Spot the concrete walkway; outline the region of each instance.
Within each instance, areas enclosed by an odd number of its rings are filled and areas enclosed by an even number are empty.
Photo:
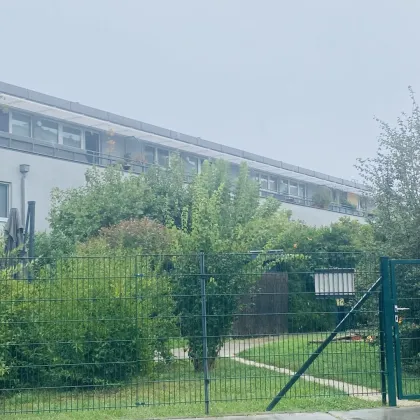
[[[249,416],[208,417],[195,420],[214,420],[218,419],[223,420],[402,420],[420,420],[420,407],[415,408],[395,408],[373,409],[344,412],[314,413],[290,413],[268,414]]]

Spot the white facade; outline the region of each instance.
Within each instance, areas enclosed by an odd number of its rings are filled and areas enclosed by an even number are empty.
[[[26,176],[25,182],[26,186],[25,201],[36,201],[36,230],[46,230],[48,227],[47,217],[49,212],[51,199],[50,198],[51,192],[54,187],[67,188],[82,186],[85,181],[85,172],[89,165],[60,160],[11,150],[0,149],[0,181],[9,184],[9,208],[15,207],[22,211],[22,175],[20,172],[20,164],[27,164],[31,166],[29,172]]]
[[[86,169],[92,164],[103,166],[116,162],[128,162],[135,173],[145,171],[150,164],[166,165],[170,151],[179,151],[184,160],[186,171],[192,175],[199,171],[203,160],[221,158],[230,162],[233,176],[238,172],[238,166],[242,161],[247,163],[253,176],[260,182],[262,196],[272,195],[284,203],[283,207],[292,211],[292,218],[315,226],[328,225],[345,215],[363,222],[366,213],[365,186],[239,150],[111,114],[0,82],[0,224],[6,220],[8,210],[14,206],[22,212],[23,202],[36,201],[36,230],[47,230],[51,191],[55,186],[62,189],[84,185]],[[331,202],[321,209],[314,199],[320,187],[331,192]],[[29,165],[29,171],[22,183],[21,165]]]

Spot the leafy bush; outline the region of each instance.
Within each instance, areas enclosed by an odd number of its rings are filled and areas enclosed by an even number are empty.
[[[109,167],[104,170],[93,168],[86,171],[86,186],[64,190],[54,189],[52,193],[51,211],[49,220],[53,233],[58,232],[68,238],[74,243],[78,241],[84,241],[97,234],[102,227],[111,226],[118,223],[122,220],[141,217],[144,215],[145,204],[148,200],[144,178],[140,176],[126,175],[117,167]]]
[[[146,174],[135,175],[126,173],[118,166],[110,166],[103,170],[96,168],[89,169],[86,173],[86,186],[64,190],[54,189],[52,193],[51,211],[49,217],[50,224],[53,232],[62,234],[74,243],[87,240],[97,235],[101,228],[113,226],[124,220],[137,219],[146,216],[167,226],[181,227],[182,212],[191,205],[190,190],[185,185],[185,173],[181,159],[178,154],[172,154],[168,169],[153,165]]]
[[[10,273],[2,272],[3,279],[0,283],[0,294],[9,298],[0,300],[0,383],[2,388],[30,386],[92,386],[123,381],[138,375],[148,375],[154,372],[157,354],[161,360],[170,357],[168,340],[174,334],[173,307],[168,279],[162,274],[151,270],[146,259],[128,257],[114,250],[114,256],[63,259],[58,264],[54,276],[47,270],[42,271],[39,278],[32,282],[10,280]],[[85,246],[84,252],[106,255],[108,249],[99,241],[89,247]]]
[[[129,250],[141,250],[142,254],[169,254],[174,244],[174,235],[172,231],[161,224],[147,218],[122,221],[118,224],[108,228],[102,228],[99,235],[104,238],[111,248],[123,248]]]
[[[60,232],[53,232],[49,233],[45,232],[40,232],[35,234],[35,255],[36,259],[33,263],[33,272],[36,276],[44,267],[49,267],[50,270],[54,270],[58,261],[63,257],[67,257],[74,253],[75,247],[74,243],[68,238]]]
[[[240,310],[240,298],[250,292],[262,273],[262,265],[259,260],[253,261],[251,255],[241,254],[205,254],[206,285],[207,331],[208,365],[210,369],[214,367],[215,361],[224,342],[231,333],[234,321]],[[172,277],[175,281],[174,287],[176,298],[176,307],[181,319],[181,335],[188,340],[189,356],[196,371],[201,371],[203,367],[203,343],[202,338],[203,334],[201,312],[202,303],[201,280],[198,255],[176,257]]]

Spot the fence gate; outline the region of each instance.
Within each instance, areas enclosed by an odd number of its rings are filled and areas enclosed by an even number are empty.
[[[420,399],[420,260],[410,260],[388,260],[390,292],[390,298],[385,304],[385,313],[388,313],[389,322],[392,326],[388,331],[389,336],[394,336],[395,366],[397,395],[398,399]],[[392,392],[392,379],[389,383],[389,392]],[[387,351],[390,350],[388,346]]]

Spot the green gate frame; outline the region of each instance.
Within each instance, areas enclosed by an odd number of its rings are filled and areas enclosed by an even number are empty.
[[[380,277],[356,304],[330,335],[308,359],[303,365],[282,389],[274,398],[265,411],[271,411],[328,345],[341,329],[348,317],[366,301],[370,296],[374,290],[380,287],[379,309],[381,362],[381,377],[382,399],[384,406],[388,396],[388,404],[391,408],[397,406],[397,399],[404,400],[420,399],[420,394],[416,394],[404,395],[403,390],[401,352],[398,319],[397,292],[395,273],[395,267],[399,265],[416,265],[420,266],[420,259],[416,260],[408,259],[391,259],[387,257],[380,257]]]
[[[385,313],[387,313],[389,318],[392,318],[394,343],[395,360],[396,382],[397,395],[399,400],[415,400],[420,399],[420,394],[404,394],[403,387],[403,374],[401,356],[401,346],[399,328],[399,323],[397,297],[398,297],[395,270],[396,266],[401,265],[413,265],[420,266],[420,259],[392,259],[387,261],[389,262],[390,284],[391,299],[385,307]],[[391,352],[387,348],[387,354]],[[390,335],[392,338],[392,330]],[[394,388],[395,390],[395,383]]]
[[[384,334],[384,345],[386,366],[386,370],[388,397],[388,405],[392,407],[397,407],[397,398],[395,376],[394,335],[393,327],[394,325],[394,303],[390,278],[390,261],[388,257],[381,257],[380,262],[380,267],[382,282],[381,299],[382,313],[380,310],[381,325],[382,323]]]

